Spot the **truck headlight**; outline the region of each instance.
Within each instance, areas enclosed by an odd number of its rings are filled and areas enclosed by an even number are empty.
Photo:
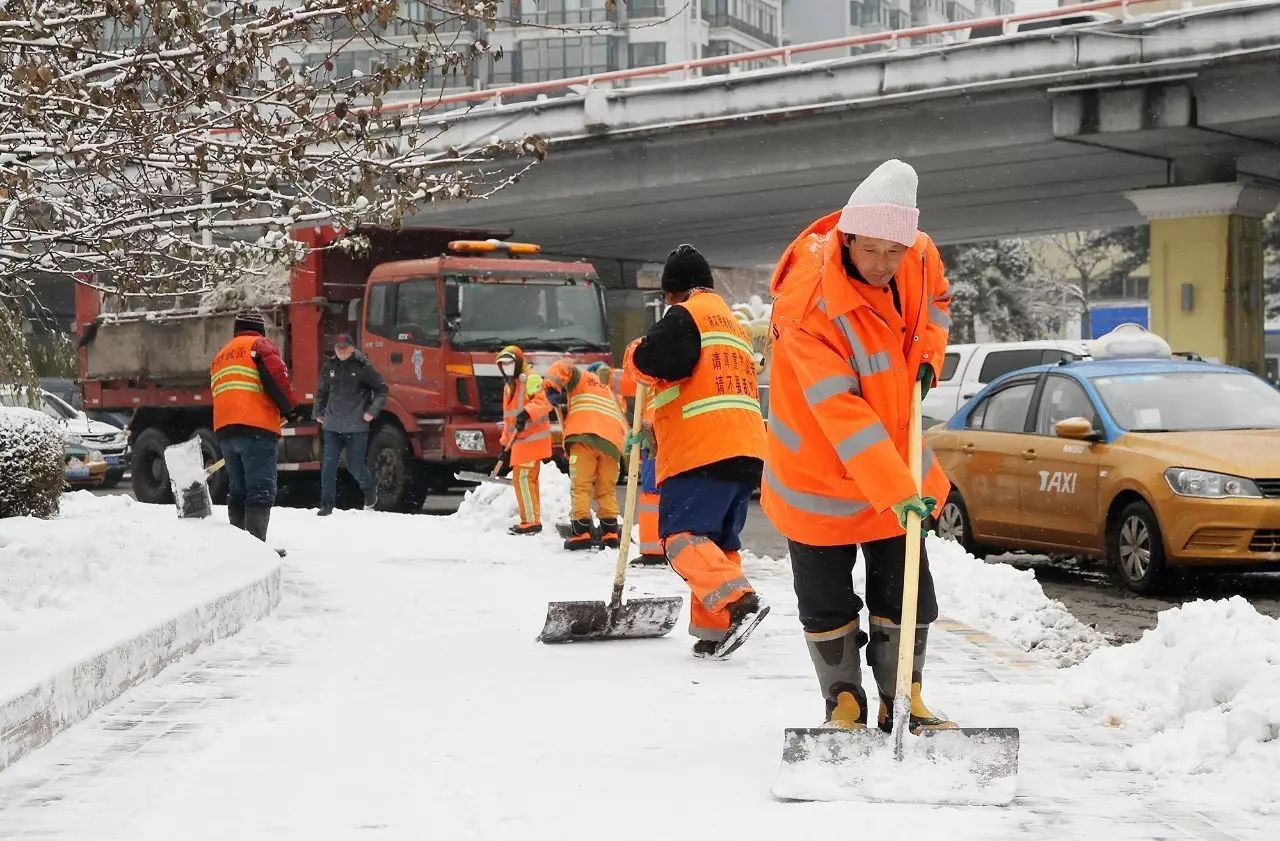
[[[1250,479],[1214,472],[1185,468],[1175,467],[1165,470],[1165,477],[1174,493],[1184,496],[1199,498],[1262,498],[1262,493],[1256,484]]]
[[[454,430],[454,436],[455,444],[458,449],[463,451],[484,453],[486,447],[483,430]]]

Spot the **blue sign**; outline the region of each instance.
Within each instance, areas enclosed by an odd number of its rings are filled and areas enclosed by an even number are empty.
[[[1097,305],[1090,308],[1091,329],[1089,338],[1095,339],[1105,335],[1124,323],[1135,323],[1149,330],[1149,306],[1145,304],[1134,304],[1132,305]]]

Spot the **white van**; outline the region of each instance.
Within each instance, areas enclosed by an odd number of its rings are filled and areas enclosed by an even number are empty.
[[[923,402],[925,428],[947,421],[961,406],[984,386],[1005,373],[1024,368],[1047,363],[1054,363],[1071,356],[1085,356],[1089,348],[1084,341],[1054,340],[1038,340],[1021,342],[949,345],[945,354],[941,379],[929,392]]]

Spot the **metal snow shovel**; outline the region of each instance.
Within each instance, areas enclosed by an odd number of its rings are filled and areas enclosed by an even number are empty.
[[[538,640],[546,643],[556,643],[664,636],[672,630],[682,610],[683,600],[681,596],[633,599],[623,604],[622,599],[636,505],[640,458],[632,458],[629,463],[618,559],[610,602],[584,601],[554,602],[549,604],[545,624]],[[640,431],[646,390],[642,384],[637,389],[632,426],[632,437]]]
[[[786,800],[875,800],[951,804],[1004,805],[1012,800],[1016,787],[1020,734],[1018,728],[963,728],[922,732],[917,736],[909,733],[909,723],[920,566],[921,520],[915,513],[908,513],[900,639],[897,666],[892,734],[884,734],[873,724],[865,729],[851,730],[830,727],[786,729],[781,769],[772,789],[774,796]],[[914,391],[910,432],[910,468],[919,493],[922,486],[922,392],[918,382]]]

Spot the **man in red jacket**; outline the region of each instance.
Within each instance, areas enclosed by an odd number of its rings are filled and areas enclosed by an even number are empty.
[[[277,489],[277,452],[283,419],[298,415],[288,372],[277,346],[266,337],[265,318],[256,310],[244,310],[237,314],[234,326],[234,336],[215,356],[210,371],[215,433],[221,448],[229,480],[228,511],[231,524],[265,541]]]

